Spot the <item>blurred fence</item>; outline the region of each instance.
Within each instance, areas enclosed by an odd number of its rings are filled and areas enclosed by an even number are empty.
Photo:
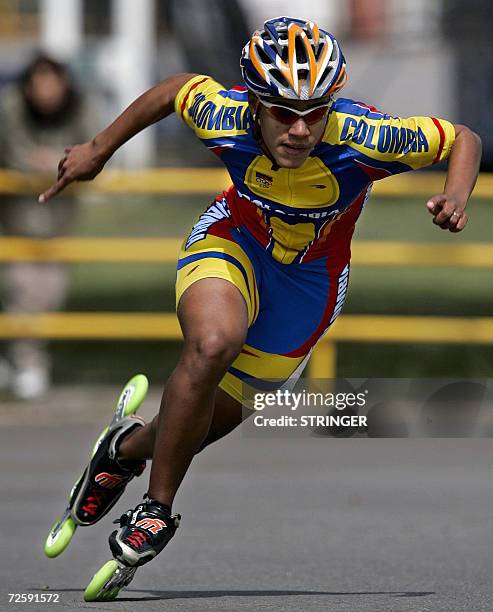
[[[84,193],[133,194],[174,194],[189,195],[196,194],[215,195],[231,186],[231,180],[226,170],[222,168],[159,168],[153,169],[127,170],[123,171],[107,169],[93,181],[86,183],[80,183],[68,189]],[[440,193],[443,189],[446,174],[439,172],[427,172],[419,171],[386,177],[384,181],[376,181],[371,192],[380,197],[408,197],[420,196],[427,197],[434,193]],[[9,170],[0,170],[0,194],[37,194],[48,187],[53,180],[54,176],[29,175]],[[481,173],[474,191],[474,197],[493,198],[493,173]]]
[[[328,335],[317,346],[310,363],[310,375],[315,378],[335,377],[336,373],[336,343],[341,342],[375,342],[469,344],[493,344],[493,317],[472,318],[419,316],[343,315],[336,321]],[[0,338],[39,337],[58,339],[131,339],[136,340],[149,339],[180,340],[181,334],[175,313],[72,313],[0,314]],[[25,261],[38,261],[138,263],[175,263],[182,240],[177,238],[90,238],[70,237],[36,240],[19,237],[0,237],[0,262]],[[426,243],[354,241],[352,262],[359,266],[407,266],[493,268],[493,243],[450,245]],[[92,183],[75,186],[79,190],[108,193],[216,194],[230,185],[230,179],[223,169],[160,169],[135,172],[108,171]],[[375,185],[375,193],[382,197],[426,196],[442,191],[444,176],[434,173],[393,177]],[[38,193],[50,183],[47,177],[27,176],[8,171],[0,171],[0,194]],[[493,175],[481,175],[475,191],[475,196],[493,198]]]

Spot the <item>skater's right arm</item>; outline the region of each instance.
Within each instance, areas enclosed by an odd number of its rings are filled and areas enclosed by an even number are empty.
[[[110,125],[97,135],[89,142],[65,149],[65,154],[59,163],[57,181],[47,190],[39,196],[39,202],[44,203],[62,191],[66,186],[75,181],[84,181],[91,180],[96,177],[116,150],[132,137],[147,127],[171,114],[174,110],[174,101],[179,91],[188,81],[197,75],[188,73],[175,75],[161,82],[138,98]]]

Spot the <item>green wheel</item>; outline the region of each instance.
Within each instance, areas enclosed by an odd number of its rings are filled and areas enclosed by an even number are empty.
[[[98,570],[85,590],[84,595],[84,599],[86,602],[95,601],[104,601],[110,592],[111,591],[104,588],[114,575],[118,568],[118,563],[114,560],[110,560]]]
[[[116,599],[121,589],[128,585],[136,572],[136,568],[125,567],[114,559],[109,561],[98,570],[84,592],[84,599],[86,602],[99,601],[110,601]]]
[[[64,520],[59,520],[54,523],[46,540],[44,548],[45,555],[50,558],[58,557],[68,546],[78,526],[70,515]]]
[[[143,374],[138,374],[131,378],[124,387],[118,399],[114,418],[112,424],[121,418],[135,414],[144,400],[148,390],[148,380]],[[91,458],[94,456],[102,440],[110,427],[106,427],[99,436],[92,449]]]
[[[121,417],[128,416],[135,414],[143,401],[147,393],[149,384],[147,377],[141,374],[137,374],[129,380],[123,389],[118,399],[117,406],[117,412],[121,412]]]

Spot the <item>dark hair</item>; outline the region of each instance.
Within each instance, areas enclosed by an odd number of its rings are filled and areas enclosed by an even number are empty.
[[[35,55],[23,70],[19,78],[20,84],[24,86],[28,84],[32,78],[35,72],[41,68],[45,67],[56,73],[61,78],[69,80],[68,70],[65,64],[62,64],[46,54],[40,52]]]
[[[24,103],[25,108],[28,120],[36,125],[44,127],[57,127],[71,120],[78,111],[80,106],[81,96],[73,81],[67,66],[44,53],[38,51],[21,73],[18,79],[18,83]],[[28,87],[35,73],[42,69],[46,69],[56,74],[60,79],[65,81],[67,85],[67,89],[65,97],[60,106],[55,112],[48,114],[42,113],[36,106],[30,98],[27,92]]]

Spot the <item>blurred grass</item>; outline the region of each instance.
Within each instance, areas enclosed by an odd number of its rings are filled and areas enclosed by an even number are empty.
[[[491,270],[433,268],[430,261],[430,268],[375,268],[353,266],[345,313],[454,315],[459,316],[493,316],[493,274]],[[174,265],[83,264],[73,266],[72,287],[67,309],[85,311],[171,311],[174,307]],[[340,345],[338,353],[338,375],[343,376],[490,376],[493,359],[493,347],[470,346],[370,345],[348,343]],[[86,236],[185,236],[194,220],[213,198],[194,197],[132,196],[100,199],[94,196],[82,208],[76,234]],[[120,382],[135,370],[147,373],[154,382],[164,381],[176,361],[179,351],[178,343],[144,342],[60,342],[53,343],[55,381],[69,382]],[[358,224],[355,238],[365,240],[397,240],[423,242],[491,242],[491,200],[473,199],[470,205],[470,223],[462,234],[452,234],[435,227],[422,199],[405,198],[394,201],[371,197]]]

